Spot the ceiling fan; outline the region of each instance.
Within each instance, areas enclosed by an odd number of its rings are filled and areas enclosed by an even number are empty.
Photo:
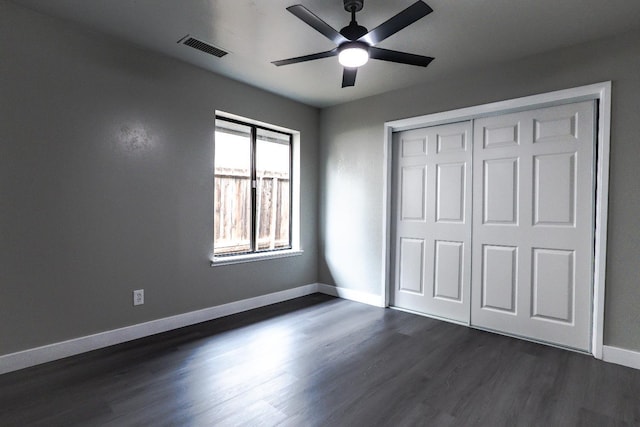
[[[338,32],[302,5],[293,5],[286,9],[337,45],[337,47],[332,50],[271,62],[277,66],[286,65],[335,56],[337,55],[340,63],[344,67],[342,83],[342,87],[354,86],[358,67],[364,65],[369,58],[425,67],[435,58],[374,47],[378,43],[427,15],[433,11],[427,4],[419,0],[382,24],[370,31],[356,22],[355,15],[363,8],[364,0],[343,0],[345,10],[351,14],[351,22]]]

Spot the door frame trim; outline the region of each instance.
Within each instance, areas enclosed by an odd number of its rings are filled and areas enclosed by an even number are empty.
[[[595,245],[593,277],[592,322],[591,353],[598,359],[603,359],[603,349],[607,235],[610,141],[612,81],[606,81],[589,85],[534,95],[409,118],[385,122],[384,127],[383,170],[383,192],[382,293],[385,307],[389,305],[389,298],[391,281],[390,260],[391,210],[392,136],[395,132],[456,122],[477,119],[483,117],[547,107],[590,100],[598,100],[597,110],[598,114],[595,217]]]

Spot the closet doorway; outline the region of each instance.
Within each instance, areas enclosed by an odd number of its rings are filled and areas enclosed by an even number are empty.
[[[419,118],[387,123],[390,132],[389,221],[387,300],[390,306],[484,329],[596,354],[601,350],[601,304],[603,303],[602,214],[606,216],[606,199],[598,199],[603,172],[608,168],[608,137],[606,146],[606,165],[602,164],[602,131],[598,137],[598,109],[602,107],[601,96],[518,106],[515,112],[502,103],[491,105],[503,109],[488,113],[441,114],[439,120],[420,126]],[[451,114],[449,122],[442,115]]]

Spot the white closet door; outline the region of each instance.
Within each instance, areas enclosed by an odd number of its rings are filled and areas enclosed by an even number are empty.
[[[594,102],[590,101],[480,119],[474,122],[473,259],[471,325],[587,351],[590,349],[594,213]]]
[[[391,294],[391,305],[398,307],[468,323],[470,314],[470,298],[469,288],[471,269],[471,171],[470,166],[472,151],[470,138],[472,133],[470,121],[395,133],[393,141],[394,177],[393,216],[394,266],[393,290]]]

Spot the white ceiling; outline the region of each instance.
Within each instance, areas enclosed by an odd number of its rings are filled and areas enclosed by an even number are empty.
[[[435,57],[434,61],[426,68],[372,60],[359,70],[355,87],[341,88],[342,70],[335,57],[280,67],[272,66],[271,61],[329,50],[335,47],[330,41],[284,9],[290,5],[300,3],[338,30],[349,23],[349,16],[343,9],[342,0],[11,0],[16,3],[43,13],[75,21],[94,29],[215,72],[318,107],[333,105],[436,79],[459,69],[478,67],[543,52],[640,28],[640,0],[426,0],[434,12],[380,43],[378,47]],[[416,0],[366,0],[364,8],[357,16],[358,23],[371,30],[411,4]],[[187,34],[208,42],[231,53],[221,58],[216,58],[178,43]]]

